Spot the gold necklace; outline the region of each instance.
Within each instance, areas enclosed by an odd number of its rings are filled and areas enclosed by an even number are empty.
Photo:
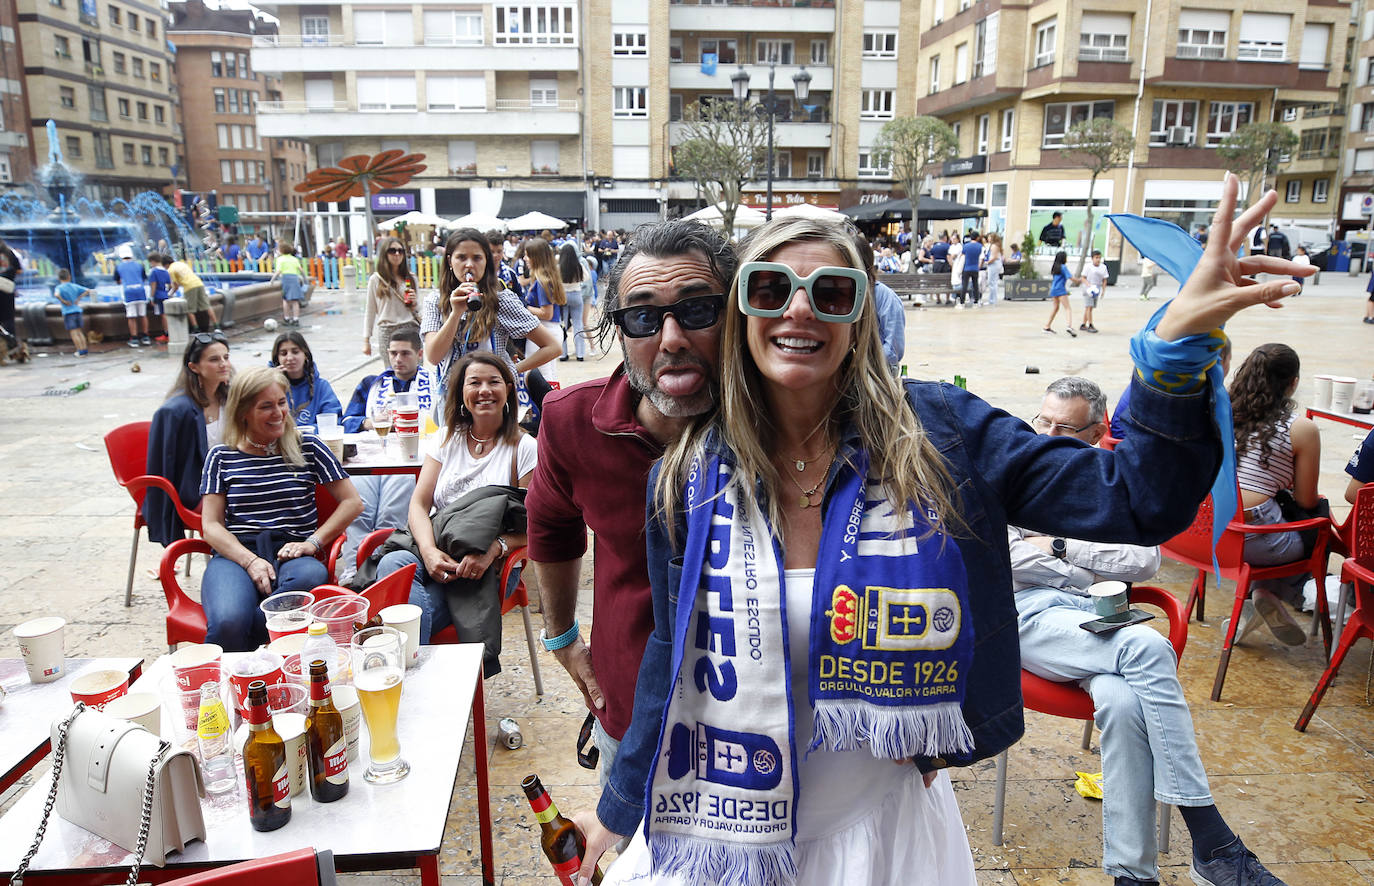
[[[470,440],[476,443],[475,450],[475,454],[479,456],[483,454],[485,444],[491,441],[492,437],[486,438],[479,438],[474,435],[470,429],[467,434]]]
[[[837,455],[837,450],[831,454],[830,460],[821,475],[821,479],[808,490],[804,488],[791,474],[787,475],[802,495],[798,504],[801,509],[806,509],[813,506],[811,502],[812,496],[816,495],[826,481],[830,470],[833,465]]]

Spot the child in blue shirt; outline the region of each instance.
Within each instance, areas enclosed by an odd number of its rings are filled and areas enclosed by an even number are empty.
[[[148,301],[147,274],[142,264],[135,260],[131,251],[126,246],[120,253],[121,260],[115,268],[115,280],[121,284],[123,300],[129,329],[129,346],[135,348],[141,345],[153,345],[148,331],[147,308]]]
[[[165,312],[164,303],[167,297],[172,281],[169,273],[163,265],[171,263],[171,259],[160,255],[150,255],[151,270],[148,271],[148,278],[152,294],[152,299],[149,312],[152,316],[162,317],[161,323],[162,327],[161,331],[154,336],[155,340],[161,342],[166,342],[168,337],[168,331],[165,319]]]
[[[94,295],[94,291],[72,282],[70,271],[64,267],[58,271],[59,284],[56,288],[54,294],[60,306],[64,325],[77,349],[76,356],[83,357],[88,354],[88,344],[83,329],[84,313],[79,303],[81,299]]]

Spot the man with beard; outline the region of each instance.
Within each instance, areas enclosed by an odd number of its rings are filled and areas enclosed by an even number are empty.
[[[602,759],[602,785],[631,716],[640,661],[654,624],[644,538],[647,476],[652,465],[693,418],[713,408],[717,391],[718,348],[726,297],[738,263],[732,245],[718,232],[697,222],[673,221],[640,227],[607,278],[600,332],[603,342],[613,329],[624,359],[609,378],[579,384],[549,395],[543,406],[538,462],[527,496],[529,553],[538,573],[545,628],[541,641],[575,680],[596,720],[593,737]],[[587,529],[595,531],[593,602],[595,643],[584,643],[575,612]]]

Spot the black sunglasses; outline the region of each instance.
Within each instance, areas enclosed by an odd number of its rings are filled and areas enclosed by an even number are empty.
[[[667,315],[672,314],[683,329],[691,331],[709,328],[718,322],[723,312],[725,304],[725,294],[715,293],[688,297],[669,305],[640,304],[617,309],[610,312],[613,321],[628,338],[640,338],[652,336],[660,331]]]

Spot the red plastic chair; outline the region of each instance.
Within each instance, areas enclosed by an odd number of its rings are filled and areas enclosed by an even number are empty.
[[[503,566],[499,587],[509,590],[502,602],[502,616],[520,606],[527,641],[527,645],[537,696],[543,696],[542,674],[538,659],[538,646],[529,614],[528,590],[520,575],[528,559],[526,546],[521,546],[511,550]],[[380,529],[368,534],[359,545],[356,561],[358,567],[379,547],[387,540],[393,529]],[[431,645],[455,644],[459,642],[455,627],[448,625],[430,638]]]
[[[1242,605],[1249,595],[1252,581],[1290,577],[1310,573],[1314,578],[1318,588],[1324,588],[1327,556],[1332,524],[1329,518],[1323,517],[1278,524],[1246,524],[1238,491],[1237,509],[1216,547],[1216,559],[1220,569],[1220,577],[1235,581],[1236,587],[1232,611],[1211,695],[1212,701],[1219,701],[1242,612]],[[1160,546],[1165,556],[1197,569],[1186,608],[1190,617],[1195,605],[1199,621],[1203,620],[1207,574],[1215,574],[1212,556],[1213,501],[1210,495],[1199,507],[1192,524],[1182,533]],[[1243,556],[1244,537],[1248,533],[1273,533],[1308,530],[1317,530],[1316,542],[1311,556],[1288,563],[1264,567],[1246,563]],[[1319,619],[1327,655],[1331,650],[1331,626],[1325,593],[1318,592],[1315,619]]]
[[[104,440],[116,481],[130,494],[135,503],[134,525],[127,577],[125,606],[131,606],[132,588],[136,567],[140,530],[147,525],[142,514],[142,507],[148,487],[155,487],[164,492],[172,502],[183,524],[193,532],[201,532],[201,517],[199,512],[188,509],[182,504],[172,483],[164,477],[146,474],[147,448],[151,421],[140,421],[119,426],[106,434]]]
[[[288,884],[295,886],[333,886],[336,882],[332,851],[305,848],[281,854],[252,860],[195,874],[165,882],[166,886],[259,886],[263,883]]]
[[[1304,733],[1310,721],[1346,656],[1355,642],[1362,638],[1374,639],[1374,484],[1367,484],[1358,491],[1356,504],[1347,523],[1350,527],[1349,543],[1351,556],[1344,561],[1342,569],[1342,581],[1353,583],[1355,590],[1356,601],[1333,655],[1294,727]],[[1324,600],[1325,594],[1319,590],[1317,597]]]
[[[1075,682],[1054,682],[1021,670],[1023,705],[1028,709],[1053,716],[1086,720],[1082,746],[1086,751],[1090,746],[1095,709],[1091,695]],[[1158,587],[1137,585],[1131,588],[1129,594],[1131,603],[1157,607],[1165,613],[1169,623],[1168,639],[1180,661],[1188,636],[1188,621],[1183,607],[1173,595]],[[993,829],[995,845],[1003,845],[1003,821],[1008,753],[1005,749],[997,758]],[[1169,842],[1169,807],[1161,802],[1159,820],[1161,850],[1167,853]]]

